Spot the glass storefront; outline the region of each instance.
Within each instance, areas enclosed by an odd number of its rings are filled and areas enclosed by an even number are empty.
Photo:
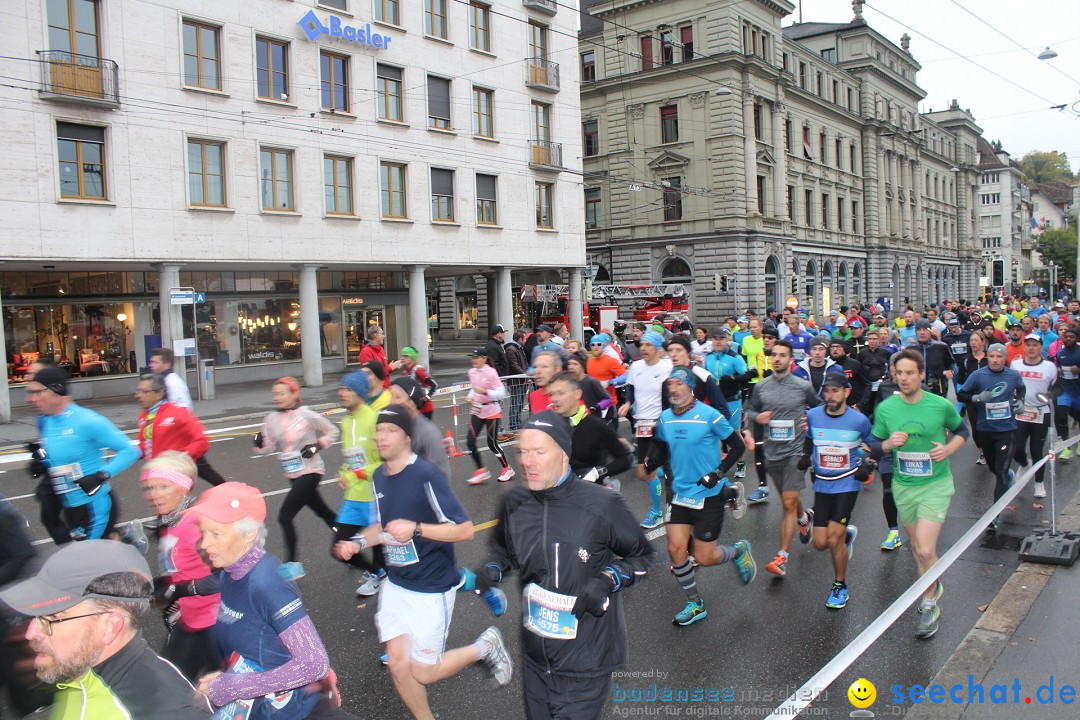
[[[160,313],[156,272],[55,272],[29,273],[3,272],[0,277],[9,382],[21,382],[28,366],[42,356],[50,356],[77,377],[135,373],[147,363],[148,351],[161,345]],[[248,272],[182,271],[180,283],[208,295],[207,302],[197,306],[194,318],[190,306],[179,306],[186,338],[196,337],[199,358],[213,359],[218,366],[297,360],[301,359],[301,324],[297,272]],[[385,325],[386,307],[384,299],[370,305],[362,298],[331,294],[336,290],[401,290],[404,286],[402,273],[383,272],[324,272],[318,273],[320,354],[325,358],[340,357],[347,351],[354,362],[369,324]]]

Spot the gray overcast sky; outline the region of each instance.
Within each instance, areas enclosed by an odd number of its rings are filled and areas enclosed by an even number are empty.
[[[1080,168],[1080,121],[1070,107],[1080,108],[1080,2],[1073,0],[870,0],[864,8],[864,17],[871,27],[898,46],[903,32],[911,35],[911,54],[923,67],[916,79],[927,95],[919,110],[943,110],[954,97],[961,107],[969,109],[989,140],[1001,139],[1004,147],[1017,160],[1030,150],[1065,151],[1075,172]],[[848,22],[854,17],[850,0],[801,0],[803,22]],[[1059,55],[1054,59],[1042,62],[964,10],[965,8],[1036,55],[1049,44]],[[785,26],[798,21],[799,9],[783,20]],[[1062,103],[1068,105],[1065,113],[1047,108]],[[971,59],[989,70],[977,67],[957,54]],[[994,71],[1015,85],[990,73]]]

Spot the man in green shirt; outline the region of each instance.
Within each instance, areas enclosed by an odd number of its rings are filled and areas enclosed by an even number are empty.
[[[912,551],[921,577],[938,559],[936,546],[951,498],[955,491],[948,457],[957,451],[966,441],[968,432],[953,404],[949,400],[922,390],[925,368],[923,355],[910,347],[898,353],[893,360],[895,380],[900,392],[886,399],[875,408],[873,434],[882,441],[882,452],[892,452],[893,473],[892,490],[901,522],[910,537]],[[939,580],[919,602],[917,635],[926,639],[938,631],[940,612],[937,604],[944,591]],[[952,437],[947,439],[946,430],[952,431]]]

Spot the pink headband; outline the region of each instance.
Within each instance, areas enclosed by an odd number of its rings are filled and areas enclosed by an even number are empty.
[[[152,479],[158,479],[173,483],[186,492],[190,492],[194,483],[193,479],[189,477],[185,474],[174,470],[164,469],[152,469],[143,472],[140,478],[140,482],[145,483]]]

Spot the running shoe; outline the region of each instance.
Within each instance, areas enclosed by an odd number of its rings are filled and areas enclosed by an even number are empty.
[[[898,530],[891,529],[885,539],[881,544],[881,550],[890,551],[897,549],[903,544],[900,536]]]
[[[1043,498],[1047,497],[1047,493],[1043,482],[1035,482],[1034,485],[1034,498]]]
[[[478,638],[486,642],[488,650],[482,659],[492,674],[497,683],[501,686],[505,686],[510,683],[512,676],[512,662],[501,633],[497,627],[493,626],[486,629]]]
[[[664,521],[662,515],[655,511],[651,511],[644,520],[641,521],[640,526],[644,529],[654,529],[662,525]]]
[[[514,477],[516,473],[513,468],[508,466],[509,467],[504,468],[498,477],[498,482],[507,482]]]
[[[120,528],[119,533],[121,541],[134,547],[141,553],[145,555],[148,549],[148,541],[145,533],[140,525],[133,522]]]
[[[507,599],[505,593],[500,589],[496,588],[492,588],[480,595],[496,617],[499,617],[505,613],[507,606]]]
[[[786,575],[786,570],[787,558],[779,554],[777,554],[771,562],[766,566],[766,570],[782,577]]]
[[[745,461],[737,461],[736,468],[734,475],[735,479],[742,479],[746,477]]]
[[[368,573],[367,577],[363,583],[356,588],[356,595],[362,597],[368,597],[376,595],[379,591],[382,581],[386,578],[385,570],[376,574]]]
[[[380,656],[380,663],[384,666],[388,666],[389,662],[388,661],[388,654],[384,654]]]
[[[457,592],[473,592],[476,588],[476,575],[472,570],[462,567],[459,571],[461,581],[457,588]]]
[[[759,485],[751,495],[747,499],[749,504],[756,504],[766,502],[769,500],[770,493],[765,486]]]
[[[621,492],[621,481],[616,478],[612,479],[608,479],[603,486],[612,491],[617,492]]]
[[[834,582],[826,603],[826,607],[832,609],[840,609],[846,606],[849,598],[849,592],[847,586],[839,582]]]
[[[751,544],[748,539],[743,539],[736,542],[734,546],[737,552],[734,562],[739,574],[739,576],[744,585],[750,583],[755,579],[757,571],[756,564],[752,555]]]
[[[1059,454],[1058,452],[1057,458],[1063,462],[1069,462],[1075,453],[1071,446],[1064,448]]]
[[[917,622],[916,636],[924,639],[932,637],[939,630],[941,612],[936,604],[929,605],[921,603],[918,609],[919,616]]]
[[[980,454],[978,459],[974,462],[976,463],[974,464],[986,466],[986,460],[984,455]]]
[[[471,485],[476,485],[482,483],[491,477],[490,472],[485,468],[476,470],[473,475],[468,478],[466,482]]]
[[[731,510],[733,518],[737,520],[745,516],[747,511],[747,506],[746,495],[743,483],[739,482],[735,482],[731,487],[736,492],[736,497],[729,502],[728,506]]]
[[[853,554],[853,546],[858,533],[857,526],[849,524],[846,531],[846,538],[845,543],[847,547],[848,559],[850,560]]]
[[[673,624],[681,626],[687,626],[707,617],[707,612],[704,606],[703,599],[696,602],[688,601],[684,609],[677,614],[673,619]]]
[[[295,582],[305,576],[305,571],[301,562],[287,562],[279,566],[278,571],[278,575],[287,582]]]
[[[805,524],[798,524],[799,539],[802,544],[808,544],[812,541],[813,531],[814,511],[810,509],[806,511],[807,520]]]
[[[936,605],[940,601],[943,596],[943,585],[939,579],[936,584],[935,593],[933,603]]]
[[[1008,483],[1007,487],[1011,488],[1013,484],[1015,476],[1014,470],[1010,468],[1008,471]]]

